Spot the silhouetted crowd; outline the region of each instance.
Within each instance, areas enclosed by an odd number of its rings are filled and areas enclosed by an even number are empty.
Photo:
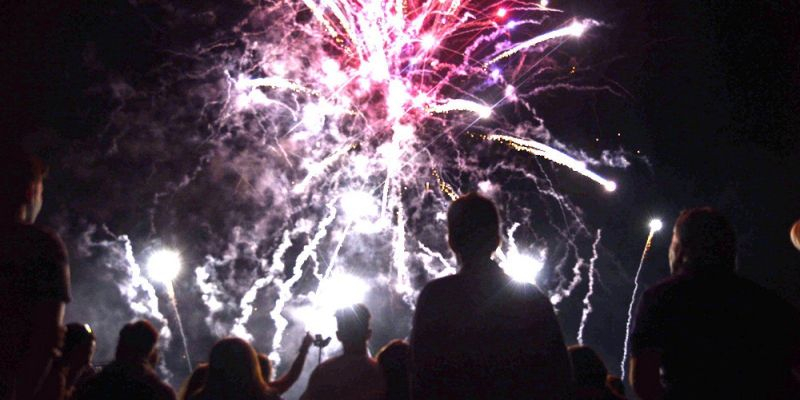
[[[337,336],[343,353],[319,364],[311,374],[301,400],[330,399],[557,399],[600,400],[625,398],[622,380],[611,375],[597,353],[587,346],[566,346],[552,304],[537,286],[512,280],[491,258],[501,242],[498,213],[493,202],[473,192],[453,201],[447,213],[448,242],[458,261],[460,272],[426,283],[417,300],[409,341],[393,339],[373,359],[368,352],[371,312],[361,303],[336,311]],[[68,256],[60,237],[51,230],[34,224],[42,205],[43,182],[48,170],[41,160],[18,149],[0,154],[0,214],[0,317],[0,400],[92,400],[96,399],[221,400],[277,399],[299,380],[313,338],[307,334],[290,369],[282,376],[272,381],[272,364],[247,341],[233,337],[221,339],[210,350],[207,363],[199,364],[177,393],[157,375],[159,332],[148,320],[131,321],[120,330],[114,361],[100,370],[92,365],[96,337],[88,325],[76,323],[63,324],[64,307],[71,300]],[[712,208],[697,208],[682,212],[676,222],[668,255],[672,276],[644,292],[631,332],[629,382],[639,399],[800,399],[800,313],[776,295],[735,274],[736,235],[728,220]]]

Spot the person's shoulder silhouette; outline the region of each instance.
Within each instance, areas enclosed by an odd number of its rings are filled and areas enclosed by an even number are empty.
[[[687,210],[681,213],[675,224],[669,254],[670,267],[673,275],[645,292],[639,305],[631,336],[631,380],[638,395],[643,398],[657,398],[663,395],[674,398],[686,398],[690,396],[725,398],[785,398],[790,389],[792,363],[800,360],[800,315],[796,309],[769,291],[735,274],[737,240],[733,227],[724,216],[715,210],[706,207]]]
[[[66,249],[60,238],[52,231],[34,224],[42,207],[43,181],[47,173],[47,168],[41,160],[18,148],[5,146],[0,153],[0,256],[0,313],[5,318],[0,330],[0,374],[0,398],[17,395],[23,397],[33,396],[57,351],[63,333],[62,320],[65,303],[70,302],[70,280]]]
[[[514,282],[491,258],[500,242],[498,211],[492,201],[472,192],[451,204],[447,214],[448,242],[459,263],[460,273],[428,282],[419,295],[414,317],[411,339],[412,356],[411,373],[413,397],[422,399],[445,398],[529,398],[534,393],[543,399],[568,397],[571,390],[571,372],[560,328],[549,300],[535,285]]]

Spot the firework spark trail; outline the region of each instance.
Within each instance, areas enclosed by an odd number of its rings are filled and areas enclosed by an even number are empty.
[[[426,246],[420,242],[418,242],[417,245],[425,254],[436,260],[444,266],[444,269],[438,270],[431,268],[428,264],[424,264],[427,273],[434,278],[437,278],[443,276],[455,274],[457,270],[442,254],[431,249]]]
[[[250,319],[254,311],[254,303],[257,297],[258,291],[273,282],[274,277],[270,275],[267,275],[256,280],[248,290],[242,297],[240,304],[241,313],[235,321],[231,331],[236,336],[249,340],[253,339],[247,330],[245,325]]]
[[[220,336],[225,336],[228,332],[228,328],[216,323],[214,319],[215,314],[223,310],[225,303],[224,299],[225,295],[217,283],[215,267],[219,262],[211,257],[208,257],[205,264],[195,269],[195,283],[200,291],[203,302],[209,310],[209,315],[205,318],[205,322],[213,335]]]
[[[348,151],[352,150],[354,145],[351,144],[343,146],[331,154],[331,155],[320,162],[314,163],[307,168],[308,173],[305,178],[292,189],[292,193],[299,194],[306,192],[311,182],[317,179],[327,171],[337,161],[342,157],[347,154]]]
[[[602,236],[602,232],[599,228],[596,234],[596,238],[592,246],[593,254],[592,258],[590,259],[589,266],[588,277],[589,279],[587,292],[582,302],[584,306],[582,313],[578,332],[577,336],[577,340],[580,345],[584,345],[584,330],[589,316],[593,310],[590,302],[594,289],[596,269],[595,264],[599,257],[598,248]]]
[[[403,298],[409,304],[413,303],[413,297],[414,289],[411,283],[406,261],[407,261],[406,246],[406,225],[404,207],[398,196],[396,207],[398,222],[393,230],[392,245],[392,256],[393,266],[396,272],[394,288]]]
[[[623,355],[621,363],[621,377],[624,382],[626,375],[626,363],[628,355],[629,339],[633,314],[633,310],[638,290],[639,277],[647,255],[651,247],[654,235],[660,228],[656,228],[651,221],[651,226],[636,274],[634,278],[634,289],[632,293],[628,311],[628,317],[626,325],[626,332],[623,350]]]
[[[571,36],[578,37],[583,34],[587,27],[586,23],[576,21],[566,27],[562,28],[540,35],[518,44],[511,48],[495,56],[490,61],[489,59],[488,64],[493,64],[500,60],[508,57],[514,54],[543,42],[554,39],[566,36]]]
[[[191,361],[188,348],[188,343],[186,335],[184,329],[181,315],[178,309],[177,301],[174,288],[172,281],[168,281],[170,282],[165,283],[167,291],[168,296],[170,300],[171,305],[175,314],[179,332],[182,342],[185,360],[186,360],[189,375],[193,371],[193,367]]]
[[[328,234],[328,228],[334,221],[337,213],[334,206],[328,205],[328,215],[322,220],[317,228],[317,232],[314,236],[303,249],[296,259],[291,278],[279,285],[279,296],[273,309],[270,314],[276,326],[276,331],[273,338],[272,351],[270,358],[277,363],[281,362],[278,351],[281,347],[284,332],[288,326],[288,322],[282,314],[287,303],[292,298],[292,288],[303,276],[303,265],[309,258],[314,256],[314,253],[321,240]]]
[[[429,106],[428,111],[431,113],[445,113],[458,110],[466,111],[470,111],[476,114],[481,118],[489,118],[492,112],[492,108],[488,106],[471,101],[462,99],[451,99],[439,104]]]
[[[562,152],[544,144],[533,140],[522,139],[507,135],[491,134],[486,136],[486,140],[495,141],[507,144],[516,150],[523,151],[542,157],[559,164],[563,165],[584,176],[602,185],[608,191],[612,191],[616,190],[616,183],[606,179],[588,169],[585,162],[579,161]]]
[[[446,182],[442,179],[438,171],[434,170],[433,169],[432,174],[435,178],[438,186],[442,193],[444,193],[451,201],[455,201],[458,197],[457,192]]]
[[[172,335],[169,329],[167,320],[159,310],[155,287],[143,276],[141,268],[134,258],[133,248],[130,240],[127,235],[121,235],[116,239],[124,244],[125,256],[130,274],[130,285],[121,284],[120,288],[125,296],[132,309],[138,316],[154,318],[162,324],[160,335],[164,340],[161,344],[166,348]],[[137,299],[143,292],[144,296],[143,301]]]

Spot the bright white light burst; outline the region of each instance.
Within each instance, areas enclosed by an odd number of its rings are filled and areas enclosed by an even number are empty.
[[[649,225],[651,232],[656,232],[662,229],[663,225],[663,222],[659,219],[652,219],[649,224]]]
[[[321,282],[314,299],[315,304],[320,308],[329,311],[331,314],[339,309],[363,302],[370,288],[368,284],[363,280],[352,275],[346,274],[336,274]]]
[[[175,279],[181,268],[181,258],[178,252],[168,249],[160,249],[151,254],[147,263],[147,271],[150,278],[162,283],[168,283]]]
[[[508,275],[517,282],[521,282],[535,284],[538,275],[543,267],[543,263],[541,260],[531,256],[519,253],[516,249],[513,249],[500,264],[500,266],[504,271]]]
[[[352,275],[342,273],[338,273],[321,281],[317,291],[309,294],[310,305],[298,308],[293,311],[294,317],[305,325],[305,329],[314,334],[321,334],[326,337],[333,336],[336,331],[335,311],[345,307],[364,302],[370,287],[365,281]]]

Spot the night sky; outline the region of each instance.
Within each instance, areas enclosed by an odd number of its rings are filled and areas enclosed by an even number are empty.
[[[790,245],[788,230],[800,213],[800,4],[790,1],[551,1],[551,5],[574,15],[603,21],[606,25],[592,32],[592,39],[568,44],[578,66],[589,68],[597,79],[617,88],[621,95],[604,92],[561,93],[532,102],[553,132],[564,134],[560,138],[580,149],[623,149],[633,154],[631,167],[608,171],[620,188],[614,193],[601,196],[583,186],[561,187],[583,210],[587,224],[603,230],[601,283],[592,302],[596,308],[587,328],[587,344],[596,347],[612,372],[618,373],[628,300],[650,218],[661,217],[669,228],[682,208],[713,205],[731,218],[739,235],[739,272],[800,307],[800,253]],[[46,185],[44,209],[39,222],[59,227],[59,213],[74,195],[85,199],[94,189],[61,181],[58,162],[102,132],[107,115],[116,107],[90,91],[100,74],[123,73],[146,85],[159,79],[147,73],[165,57],[159,50],[166,31],[183,29],[165,24],[153,2],[62,2],[30,1],[21,6],[3,5],[0,15],[3,43],[0,50],[2,94],[0,106],[4,139],[23,142],[50,162],[53,171]],[[667,275],[668,229],[657,235],[640,281],[645,288]],[[217,15],[221,23],[239,18],[248,6],[234,5]],[[187,30],[169,36],[171,41],[186,41],[208,32]],[[574,343],[577,319],[562,320],[567,340]],[[567,302],[563,314],[580,314],[580,301]],[[76,280],[89,275],[80,265],[72,265]],[[109,213],[96,218],[133,218]],[[103,68],[87,66],[87,59]],[[210,344],[211,337],[198,341]]]

